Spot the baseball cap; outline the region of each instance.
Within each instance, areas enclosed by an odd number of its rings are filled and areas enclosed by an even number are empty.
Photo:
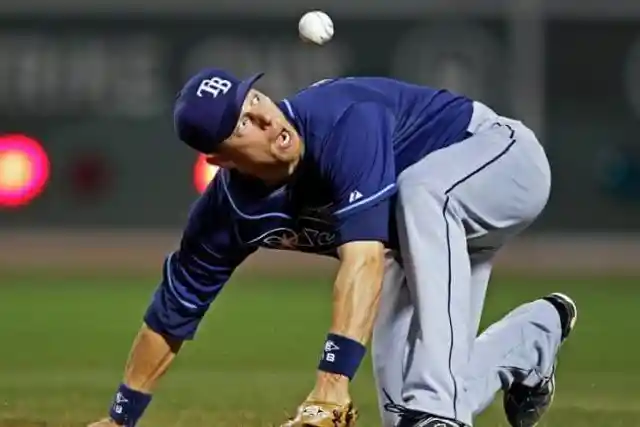
[[[224,70],[212,68],[208,68],[198,72],[189,79],[177,95],[174,107],[174,125],[176,133],[179,139],[194,149],[205,154],[212,153],[217,146],[232,134],[241,113],[242,105],[247,94],[255,82],[262,77],[263,73],[256,74],[245,80],[241,80]]]

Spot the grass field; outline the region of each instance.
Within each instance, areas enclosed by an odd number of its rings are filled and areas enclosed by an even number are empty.
[[[275,426],[305,396],[312,384],[317,357],[328,323],[329,284],[323,281],[265,282],[244,279],[229,285],[207,316],[195,341],[186,347],[172,370],[164,379],[147,415],[139,425],[143,427],[204,426]],[[154,280],[61,279],[47,274],[29,277],[3,279],[0,296],[0,426],[24,427],[41,422],[51,426],[78,426],[104,415],[112,394],[120,379],[123,363],[154,284]],[[484,324],[501,316],[513,306],[554,290],[561,290],[572,295],[580,306],[580,318],[574,334],[563,349],[559,365],[558,393],[554,407],[542,426],[574,426],[589,427],[640,426],[640,375],[637,310],[640,306],[640,287],[632,280],[590,281],[534,281],[501,279],[490,287]],[[369,359],[353,384],[353,394],[362,412],[361,426],[379,426]],[[498,398],[495,405],[478,419],[477,426],[506,426]]]

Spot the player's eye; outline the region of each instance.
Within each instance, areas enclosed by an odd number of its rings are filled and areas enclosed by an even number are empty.
[[[240,131],[248,125],[250,120],[247,116],[244,116],[240,121],[238,124],[237,130]]]

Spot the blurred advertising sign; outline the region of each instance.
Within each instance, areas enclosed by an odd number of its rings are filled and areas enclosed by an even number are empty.
[[[394,75],[419,83],[443,84],[504,106],[506,91],[499,76],[504,76],[505,40],[504,24],[500,20],[460,21],[341,21],[339,36],[330,44],[319,48],[300,42],[294,19],[117,19],[91,17],[62,19],[39,18],[2,21],[0,29],[0,120],[7,131],[34,134],[43,144],[52,161],[51,182],[35,203],[22,207],[19,214],[1,220],[12,225],[141,226],[156,227],[180,225],[192,201],[210,177],[210,169],[200,167],[195,155],[174,138],[171,111],[172,103],[179,88],[194,71],[205,66],[223,67],[243,76],[263,70],[266,74],[257,87],[275,98],[285,97],[320,79],[342,75]]]
[[[19,215],[0,218],[6,224],[149,226],[179,226],[201,184],[194,184],[195,154],[177,142],[173,134],[171,108],[176,92],[192,72],[203,66],[219,66],[244,76],[260,70],[267,73],[257,86],[275,98],[286,96],[318,80],[339,75],[388,75],[435,86],[443,85],[488,103],[503,114],[510,115],[514,102],[529,102],[517,97],[512,85],[514,48],[512,27],[503,16],[466,14],[386,20],[336,19],[336,39],[322,48],[299,42],[294,17],[245,18],[238,16],[219,18],[130,18],[86,17],[0,19],[0,120],[3,133],[25,133],[39,140],[51,160],[50,182],[37,200],[21,209]],[[637,229],[640,204],[630,195],[637,180],[625,180],[625,191],[611,191],[611,158],[632,151],[640,115],[640,79],[634,78],[640,68],[640,31],[634,21],[553,19],[545,22],[544,51],[519,56],[536,64],[538,54],[544,55],[545,142],[554,165],[555,189],[540,227],[571,229]],[[101,160],[80,160],[77,153],[98,153]],[[78,193],[100,194],[80,203]],[[95,184],[82,185],[86,178]],[[576,215],[577,209],[590,215]]]
[[[108,26],[96,31],[54,29],[44,32],[2,31],[0,37],[0,114],[13,116],[26,115],[35,117],[96,116],[139,118],[158,116],[163,113],[172,100],[178,85],[199,67],[216,65],[232,69],[239,74],[249,74],[258,69],[265,71],[269,77],[266,81],[270,92],[284,94],[297,90],[314,79],[344,73],[346,64],[340,46],[323,49],[311,49],[293,38],[244,37],[224,32],[213,35],[208,31],[187,32],[160,25],[141,33],[134,28],[129,31]],[[182,42],[182,34],[188,35]]]
[[[177,20],[145,21],[74,20],[35,21],[26,26],[10,21],[3,24],[0,34],[0,116],[26,116],[43,119],[85,116],[135,118],[155,117],[165,113],[181,83],[200,67],[217,66],[229,69],[242,76],[261,70],[267,73],[261,88],[276,98],[295,92],[316,80],[346,74],[381,74],[394,75],[419,83],[444,84],[477,97],[486,97],[499,91],[506,73],[503,35],[494,33],[502,25],[495,21],[447,23],[433,21],[407,26],[406,22],[386,21],[375,24],[366,22],[344,23],[335,41],[321,48],[303,43],[297,38],[295,20],[194,22]]]

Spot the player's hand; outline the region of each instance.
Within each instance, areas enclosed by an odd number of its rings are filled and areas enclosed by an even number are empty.
[[[283,427],[354,427],[358,416],[357,410],[351,402],[343,405],[332,403],[313,401],[307,401],[298,407],[296,416],[280,426]]]
[[[105,418],[90,424],[86,427],[122,427],[116,423],[112,419],[108,418]]]

